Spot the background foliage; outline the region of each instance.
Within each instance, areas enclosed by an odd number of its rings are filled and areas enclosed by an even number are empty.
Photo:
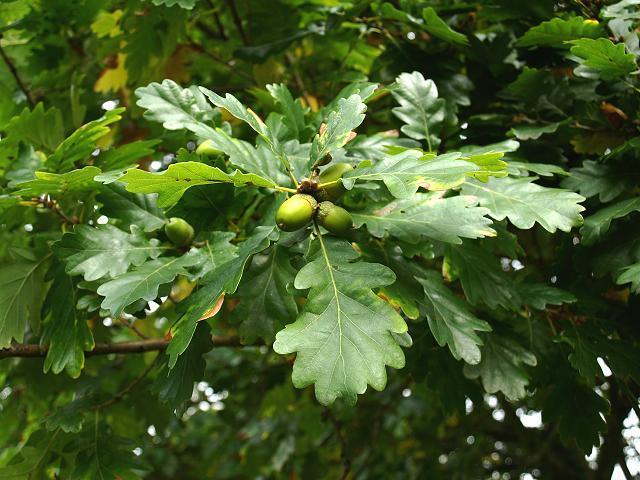
[[[243,0],[13,0],[0,3],[0,349],[0,478],[611,478],[612,472],[628,478],[640,471],[638,312],[640,283],[638,92],[640,1],[439,1]],[[357,228],[344,239],[305,230],[285,234],[273,226],[277,206],[327,153],[358,168],[345,176],[344,206],[351,211]],[[168,217],[184,217],[197,231],[192,247],[174,247],[161,229]],[[194,152],[205,138],[221,152],[212,156]]]

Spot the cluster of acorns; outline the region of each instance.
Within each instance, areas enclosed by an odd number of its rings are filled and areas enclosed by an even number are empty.
[[[289,232],[295,231],[304,227],[313,220],[330,232],[337,235],[345,235],[353,226],[353,221],[349,212],[331,202],[338,199],[346,190],[341,179],[344,174],[354,168],[350,165],[345,163],[338,163],[327,168],[315,179],[304,181],[298,193],[287,199],[279,208],[276,214],[276,224],[282,230]]]

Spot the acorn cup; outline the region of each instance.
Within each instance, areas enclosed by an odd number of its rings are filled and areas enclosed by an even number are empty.
[[[349,212],[343,208],[336,205],[329,201],[323,201],[318,206],[316,213],[316,219],[319,225],[320,225],[330,232],[337,235],[344,236],[353,228],[353,219]]]
[[[281,230],[289,232],[295,231],[307,225],[311,220],[317,207],[317,201],[311,195],[303,194],[295,194],[284,202],[279,208],[276,214],[276,224]]]

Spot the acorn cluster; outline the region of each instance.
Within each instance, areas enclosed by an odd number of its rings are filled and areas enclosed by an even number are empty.
[[[350,165],[345,163],[338,163],[327,168],[314,179],[302,181],[299,192],[288,199],[280,206],[276,214],[276,224],[282,230],[290,232],[304,227],[313,220],[330,232],[337,235],[345,235],[353,226],[352,217],[348,211],[334,203],[346,190],[341,179],[344,174],[354,168]]]

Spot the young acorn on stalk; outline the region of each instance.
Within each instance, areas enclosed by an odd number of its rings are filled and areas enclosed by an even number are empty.
[[[337,235],[346,235],[353,226],[353,221],[349,212],[330,201],[339,198],[346,190],[342,184],[341,176],[354,168],[350,164],[340,163],[327,168],[319,177],[317,181],[304,180],[303,184],[310,188],[310,194],[300,193],[294,195],[288,199],[281,205],[276,214],[276,224],[283,231],[294,231],[304,227],[314,219],[328,231]],[[325,183],[330,184],[318,189],[317,185]],[[317,199],[322,200],[319,204]]]
[[[185,247],[191,244],[194,236],[194,229],[190,224],[181,218],[173,217],[168,219],[164,226],[165,233],[170,241],[177,247]]]

